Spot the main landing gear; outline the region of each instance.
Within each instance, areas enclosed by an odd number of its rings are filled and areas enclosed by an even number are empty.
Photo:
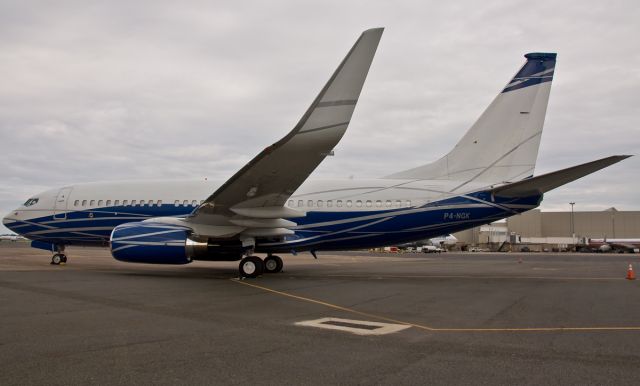
[[[257,277],[264,273],[277,273],[281,271],[283,267],[283,261],[279,256],[269,255],[263,260],[257,256],[250,255],[244,258],[240,261],[239,268],[240,277],[251,278]]]

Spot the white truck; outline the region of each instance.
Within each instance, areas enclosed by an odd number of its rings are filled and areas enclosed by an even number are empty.
[[[444,250],[442,248],[430,245],[426,245],[422,247],[422,252],[425,253],[440,253]]]

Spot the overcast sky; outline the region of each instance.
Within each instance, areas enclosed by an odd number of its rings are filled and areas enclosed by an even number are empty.
[[[313,175],[319,177],[377,177],[438,159],[452,147],[524,62],[523,54],[534,51],[558,52],[558,61],[536,171],[536,175],[613,154],[638,154],[640,147],[640,4],[636,1],[378,1],[232,1],[98,1],[0,1],[0,210],[3,215],[39,191],[68,184],[101,180],[206,178],[225,180],[265,147],[286,134],[296,123],[361,32],[368,28],[382,26],[386,29],[349,128],[335,152]],[[621,210],[640,210],[640,157],[634,157],[546,195],[542,210],[569,210],[569,201],[576,201],[576,210],[599,210],[614,206]]]

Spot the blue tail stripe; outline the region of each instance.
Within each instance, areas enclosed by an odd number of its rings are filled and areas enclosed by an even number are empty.
[[[525,55],[527,61],[501,93],[504,93],[535,85],[552,81],[553,77],[556,60],[556,53],[530,53]]]

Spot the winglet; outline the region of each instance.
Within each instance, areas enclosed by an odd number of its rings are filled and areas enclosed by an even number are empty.
[[[349,123],[352,114],[358,99],[383,32],[385,28],[373,28],[364,31],[343,60],[295,127],[287,137],[300,133],[330,129],[334,129],[344,132]]]

